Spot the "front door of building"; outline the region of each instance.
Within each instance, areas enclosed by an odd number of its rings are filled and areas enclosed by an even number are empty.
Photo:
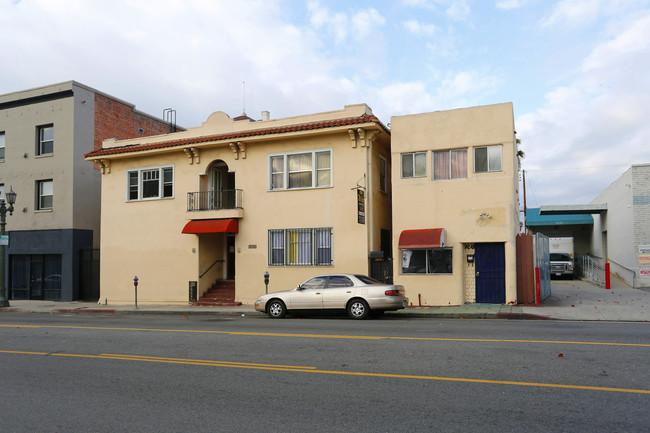
[[[227,271],[227,276],[226,274],[227,279],[231,280],[235,279],[235,259],[236,255],[235,244],[235,236],[226,236],[227,250],[227,261],[226,265]]]
[[[31,255],[10,255],[10,274],[9,285],[11,293],[11,299],[61,300],[61,255],[35,254]]]
[[[475,246],[475,267],[476,303],[505,303],[505,252],[503,243],[477,243]]]

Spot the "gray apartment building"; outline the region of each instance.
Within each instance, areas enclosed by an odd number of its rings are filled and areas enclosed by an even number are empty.
[[[9,238],[5,259],[8,266],[6,274],[7,299],[35,299],[68,301],[80,299],[97,299],[99,295],[97,257],[100,240],[100,168],[84,160],[84,154],[101,147],[102,140],[108,138],[123,139],[169,133],[175,126],[153,116],[137,111],[134,105],[111,96],[74,81],[62,83],[0,95],[0,197],[11,188],[18,194],[12,217],[7,215],[7,231]]]

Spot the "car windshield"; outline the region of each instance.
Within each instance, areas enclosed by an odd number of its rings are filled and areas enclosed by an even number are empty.
[[[382,284],[382,283],[374,279],[364,275],[355,275],[356,278],[365,284]]]
[[[569,254],[563,253],[551,253],[550,256],[550,261],[571,261],[571,258]]]

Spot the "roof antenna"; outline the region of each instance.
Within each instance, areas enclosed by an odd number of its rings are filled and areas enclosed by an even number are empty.
[[[243,114],[245,117],[246,113],[245,111],[245,107],[246,99],[245,101],[246,95],[246,84],[244,80],[243,83]]]

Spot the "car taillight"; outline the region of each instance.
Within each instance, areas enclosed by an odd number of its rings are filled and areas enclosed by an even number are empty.
[[[386,290],[385,293],[386,296],[399,296],[400,294],[399,290]]]

